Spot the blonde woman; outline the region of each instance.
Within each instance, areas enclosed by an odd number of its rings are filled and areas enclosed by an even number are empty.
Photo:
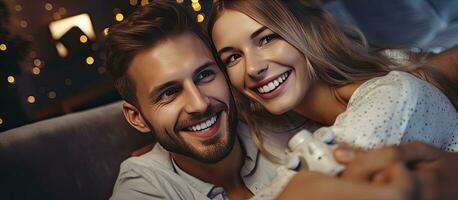
[[[298,0],[223,0],[214,2],[214,8],[209,20],[208,32],[213,41],[219,57],[226,69],[232,84],[236,91],[242,115],[255,131],[259,144],[263,143],[258,124],[267,119],[268,113],[278,115],[293,112],[332,128],[338,141],[362,148],[368,149],[415,140],[426,142],[447,151],[457,151],[458,123],[458,114],[455,106],[457,101],[457,85],[451,83],[427,66],[401,57],[397,58],[407,60],[402,65],[391,58],[399,55],[387,55],[369,47],[361,34],[352,34],[337,25],[329,14],[312,1]],[[262,145],[261,150],[265,152]]]

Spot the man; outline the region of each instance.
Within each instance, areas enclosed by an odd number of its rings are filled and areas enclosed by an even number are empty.
[[[274,165],[261,156],[249,137],[248,131],[243,125],[237,123],[237,114],[226,77],[215,61],[214,57],[198,26],[181,6],[172,1],[162,1],[158,0],[135,12],[125,21],[112,28],[107,41],[107,63],[114,80],[116,88],[124,99],[123,110],[125,117],[130,124],[141,132],[154,134],[159,144],[151,151],[144,155],[126,160],[121,166],[120,173],[111,199],[248,199],[268,185],[276,173]]]

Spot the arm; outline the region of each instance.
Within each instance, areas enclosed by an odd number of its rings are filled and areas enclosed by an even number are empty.
[[[458,154],[439,150],[429,145],[419,142],[412,142],[396,146],[383,148],[378,150],[366,153],[348,148],[340,148],[335,151],[335,158],[342,163],[347,164],[347,169],[342,175],[342,179],[353,182],[357,182],[361,183],[371,181],[381,184],[389,184],[390,180],[390,166],[399,164],[400,163],[409,168],[413,175],[413,181],[410,182],[410,187],[414,188],[415,199],[425,200],[430,199],[436,199],[447,200],[458,199],[458,171]]]

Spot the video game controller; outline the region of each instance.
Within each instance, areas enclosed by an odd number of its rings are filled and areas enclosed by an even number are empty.
[[[320,172],[328,175],[335,176],[345,169],[344,166],[336,162],[333,156],[332,150],[337,147],[334,141],[334,134],[330,128],[324,127],[314,132],[314,135],[308,131],[304,129],[300,131],[296,134],[289,140],[288,145],[290,152],[288,152],[288,160],[287,167],[290,169],[297,169],[300,164],[303,159],[309,170],[314,171]]]

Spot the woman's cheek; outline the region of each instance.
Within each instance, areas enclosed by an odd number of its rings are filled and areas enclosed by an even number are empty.
[[[240,67],[238,68],[235,66],[228,68],[228,75],[231,83],[237,90],[241,90],[243,89],[244,81],[245,81],[244,78],[245,76],[243,70],[240,69]]]

